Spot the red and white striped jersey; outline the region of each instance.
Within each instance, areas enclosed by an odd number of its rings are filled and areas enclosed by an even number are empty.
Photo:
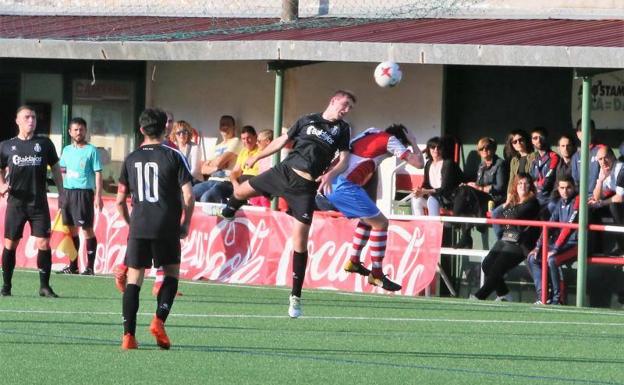
[[[402,144],[396,137],[376,128],[369,128],[352,139],[351,144],[351,153],[348,168],[342,175],[351,182],[361,186],[365,184],[373,174],[381,162],[388,157],[395,156],[402,160],[407,158],[411,151]]]

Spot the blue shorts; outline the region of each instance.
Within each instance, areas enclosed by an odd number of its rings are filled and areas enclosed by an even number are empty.
[[[361,186],[351,182],[342,176],[338,176],[332,184],[332,193],[326,197],[342,214],[348,218],[371,218],[380,214],[380,210]]]

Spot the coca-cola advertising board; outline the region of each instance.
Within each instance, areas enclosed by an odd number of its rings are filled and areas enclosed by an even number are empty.
[[[181,240],[181,277],[185,279],[256,285],[270,285],[289,286],[291,282],[291,266],[292,244],[290,238],[293,218],[282,212],[240,210],[234,221],[229,222],[210,214],[204,205],[197,204],[193,217],[190,232],[186,239]],[[417,295],[433,281],[439,259],[442,234],[442,224],[438,222],[402,221],[391,220],[388,233],[387,249],[384,261],[384,273],[404,287],[398,294]],[[348,253],[357,221],[323,215],[315,215],[311,228],[308,247],[309,253],[308,265],[304,287],[360,292],[384,292],[368,284],[365,277],[344,272],[341,267],[348,258]],[[124,260],[128,227],[117,212],[112,199],[106,199],[102,212],[96,215],[94,227],[98,242],[95,266],[96,274],[110,274],[114,266]],[[17,267],[36,268],[37,252],[33,238],[29,236],[29,226],[25,227],[24,237],[20,243],[17,254]],[[61,232],[53,231],[51,241],[54,268],[59,268],[68,263],[68,257],[56,248],[63,236]],[[51,217],[55,217],[57,209],[57,199],[49,198]],[[365,246],[362,257],[366,265],[370,267],[369,248]],[[2,218],[0,228],[4,229],[5,198],[0,203]],[[80,266],[84,266],[85,259],[84,242],[81,241]]]

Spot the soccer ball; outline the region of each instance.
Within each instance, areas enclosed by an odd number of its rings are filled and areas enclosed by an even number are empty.
[[[396,85],[401,81],[402,77],[402,73],[397,63],[390,61],[386,61],[379,64],[376,68],[374,72],[374,78],[376,83],[381,87],[392,87]]]

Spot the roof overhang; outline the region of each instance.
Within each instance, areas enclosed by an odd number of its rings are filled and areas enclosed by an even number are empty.
[[[0,39],[0,57],[14,58],[64,59],[113,60],[182,61],[263,60],[287,60],[353,62],[378,62],[391,59],[400,63],[548,67],[604,68],[624,68],[624,47],[588,47],[489,45],[461,44],[436,44],[359,42],[255,40],[225,41],[200,41],[146,42],[140,41],[106,42],[60,40]]]
[[[60,59],[174,61],[279,60],[353,62],[376,62],[391,60],[403,63],[508,66],[591,68],[624,68],[624,20],[583,20],[419,19],[368,19],[312,18],[284,24],[275,19],[246,18],[242,19],[173,17],[9,16],[0,16],[0,57]]]

